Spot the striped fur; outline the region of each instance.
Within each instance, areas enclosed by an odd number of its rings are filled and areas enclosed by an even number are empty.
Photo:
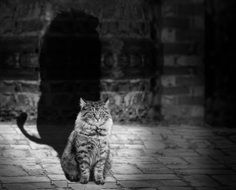
[[[98,184],[104,184],[106,174],[111,167],[110,158],[109,138],[111,130],[113,123],[108,107],[108,101],[104,102],[100,101],[95,102],[91,101],[84,101],[82,98],[80,101],[81,110],[78,115],[75,123],[75,127],[70,136],[66,147],[63,153],[61,160],[61,164],[67,178],[72,181],[79,181],[84,184],[90,180],[94,180]]]

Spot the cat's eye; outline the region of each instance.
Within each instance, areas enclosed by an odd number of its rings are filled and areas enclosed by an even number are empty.
[[[85,106],[81,108],[81,111],[84,110],[82,111],[87,110],[87,107]]]
[[[90,144],[87,148],[90,150],[94,149],[93,148],[92,144],[91,146]]]
[[[86,146],[88,144],[84,142],[79,145],[83,146]]]

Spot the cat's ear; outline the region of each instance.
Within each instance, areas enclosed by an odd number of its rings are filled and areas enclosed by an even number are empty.
[[[84,101],[81,97],[80,100],[80,107],[83,108],[86,104],[85,99]]]
[[[107,109],[109,105],[109,99],[107,97],[106,100],[104,101],[104,105]]]

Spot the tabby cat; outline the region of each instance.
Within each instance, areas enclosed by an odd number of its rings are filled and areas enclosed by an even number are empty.
[[[107,173],[111,166],[110,157],[109,138],[113,122],[108,108],[109,100],[104,101],[86,101],[81,98],[80,103],[81,110],[78,115],[76,120],[74,129],[70,135],[66,146],[61,159],[61,164],[64,172],[67,178],[72,181],[78,181],[83,184],[87,184],[89,180],[94,180],[98,184],[104,184],[105,177]]]

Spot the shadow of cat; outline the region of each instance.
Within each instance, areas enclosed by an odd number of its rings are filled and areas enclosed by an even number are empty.
[[[27,113],[21,113],[17,119],[17,124],[22,133],[30,140],[39,144],[45,144],[53,147],[60,158],[70,134],[73,129],[75,120],[79,110],[79,98],[83,97],[90,100],[97,100],[100,96],[101,60],[101,43],[96,28],[99,22],[97,18],[79,11],[72,10],[59,13],[50,24],[43,38],[40,49],[39,62],[40,68],[40,89],[41,93],[37,108],[37,118],[36,125],[40,138],[30,135],[24,128],[27,118]]]

